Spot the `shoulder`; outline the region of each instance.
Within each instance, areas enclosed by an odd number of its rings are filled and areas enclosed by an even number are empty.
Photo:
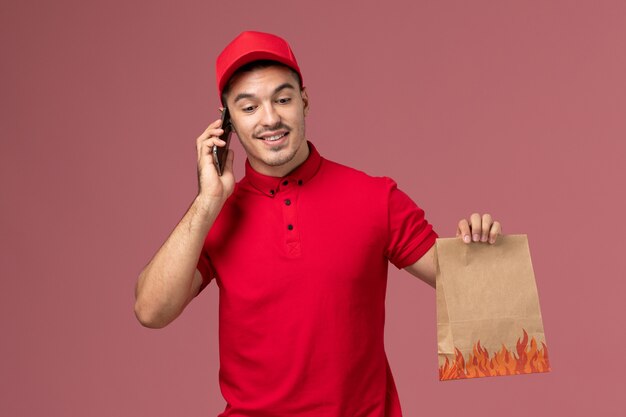
[[[397,184],[392,178],[385,176],[373,176],[361,170],[323,158],[320,173],[321,180],[326,183],[330,182],[339,186],[343,187],[347,186],[365,192],[378,192],[386,194],[392,190],[397,188]]]

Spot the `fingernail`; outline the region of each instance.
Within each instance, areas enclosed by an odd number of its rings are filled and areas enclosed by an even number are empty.
[[[473,237],[473,241],[475,242],[479,241],[480,237],[478,234],[474,234]]]
[[[495,238],[494,240],[493,238],[489,240],[490,245],[491,244],[494,244],[495,242]]]
[[[487,242],[488,238],[487,236],[482,236],[481,238],[481,242]]]
[[[471,240],[469,235],[465,235],[463,239],[465,243],[470,243]]]

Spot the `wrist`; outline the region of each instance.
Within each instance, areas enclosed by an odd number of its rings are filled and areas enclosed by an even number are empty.
[[[221,208],[226,200],[226,198],[212,196],[208,196],[200,194],[198,194],[193,201],[193,205],[197,210],[205,213],[218,212]]]

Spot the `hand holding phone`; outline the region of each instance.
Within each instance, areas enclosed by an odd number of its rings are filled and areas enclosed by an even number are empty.
[[[212,149],[213,159],[215,165],[219,176],[222,176],[223,172],[226,162],[226,158],[229,148],[230,138],[232,131],[232,124],[231,124],[229,111],[227,107],[225,107],[222,112],[221,119],[221,129],[223,130],[223,134],[220,137],[220,139],[226,142],[226,146],[220,147],[214,144]]]

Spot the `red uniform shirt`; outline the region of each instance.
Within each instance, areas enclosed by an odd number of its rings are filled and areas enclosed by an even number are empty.
[[[219,288],[219,307],[220,387],[228,406],[220,416],[273,417],[291,416],[308,417],[401,417],[399,400],[384,348],[385,296],[389,261],[400,269],[416,262],[434,243],[437,235],[424,217],[424,212],[387,177],[377,178],[327,160],[309,143],[310,155],[304,163],[284,178],[269,177],[256,172],[246,162],[246,174],[227,201],[207,236],[198,264],[204,279],[203,288],[214,278]]]

